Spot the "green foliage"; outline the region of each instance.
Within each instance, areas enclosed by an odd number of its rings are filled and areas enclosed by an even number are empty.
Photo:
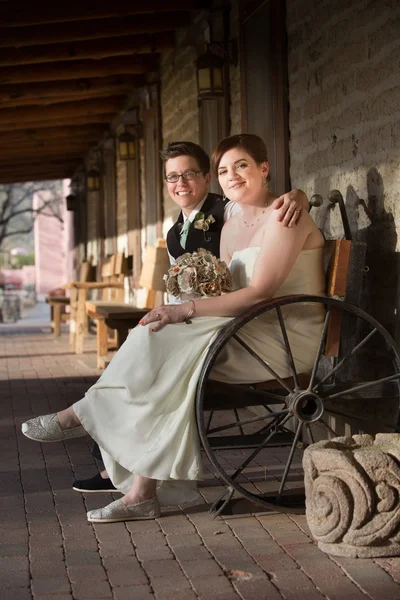
[[[12,263],[12,268],[16,268],[17,269],[21,268],[26,265],[34,265],[35,263],[35,257],[34,253],[31,253],[27,255],[21,255],[13,256],[11,261]]]
[[[0,267],[4,267],[14,269],[19,269],[27,265],[35,265],[35,256],[33,252],[27,255],[20,255],[9,257],[6,253],[2,252],[4,253],[0,253]]]

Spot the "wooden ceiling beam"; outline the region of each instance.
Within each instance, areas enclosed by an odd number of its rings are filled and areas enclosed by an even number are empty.
[[[63,140],[57,140],[52,142],[38,143],[29,143],[9,145],[0,144],[0,160],[9,162],[17,158],[26,158],[31,159],[34,157],[47,155],[51,158],[60,155],[61,156],[73,153],[80,155],[84,154],[99,143],[99,139],[94,138],[85,140],[81,139],[68,143]]]
[[[82,61],[49,63],[21,66],[17,69],[14,67],[6,67],[0,68],[0,85],[25,84],[36,82],[46,82],[68,80],[75,80],[78,78],[98,78],[111,77],[117,75],[131,75],[144,74],[158,69],[158,55],[152,54],[138,57],[117,57],[99,61],[93,60]]]
[[[56,23],[118,17],[123,17],[136,14],[164,12],[182,9],[182,0],[144,0],[112,0],[96,0],[96,2],[82,0],[78,3],[69,2],[67,6],[55,3],[43,5],[30,3],[26,6],[15,6],[12,2],[0,8],[0,20],[2,27],[28,26],[49,23]],[[186,10],[193,10],[209,6],[211,2],[195,0],[185,0],[184,6]]]
[[[56,127],[41,129],[27,129],[14,132],[6,132],[2,134],[0,141],[0,147],[3,146],[18,144],[22,142],[27,144],[44,143],[55,141],[62,141],[66,139],[76,139],[81,138],[98,139],[100,140],[108,128],[104,126],[93,125],[85,127],[79,126],[75,127],[71,126],[67,127]]]
[[[3,141],[3,136],[1,136],[0,145],[0,156],[6,154],[7,152],[11,155],[26,155],[36,151],[41,152],[47,149],[50,151],[56,151],[64,149],[79,149],[87,147],[90,148],[100,143],[101,137],[97,137],[92,134],[91,136],[78,136],[67,138],[46,139],[38,140],[32,140],[28,138],[16,140],[16,141],[10,144],[5,144]]]
[[[115,117],[115,112],[109,113],[79,116],[67,116],[51,119],[53,120],[31,121],[22,123],[18,121],[8,122],[2,122],[0,117],[0,133],[8,131],[10,132],[31,129],[45,129],[57,127],[73,126],[94,124],[101,125],[108,127]],[[0,116],[4,111],[0,111]]]
[[[24,171],[28,172],[39,171],[43,172],[47,170],[60,168],[61,167],[82,163],[82,156],[77,156],[75,157],[67,157],[63,159],[54,159],[42,160],[44,159],[33,160],[27,163],[25,159],[18,161],[14,161],[8,165],[5,163],[0,164],[0,171],[10,170],[17,171]]]
[[[70,81],[44,82],[25,84],[20,84],[0,86],[0,106],[5,103],[27,100],[31,104],[31,100],[44,99],[57,99],[59,101],[70,96],[80,96],[85,99],[85,94],[89,97],[125,94],[134,88],[144,84],[144,77],[141,75],[124,75],[101,78],[71,79]],[[12,106],[17,106],[17,104],[12,104]]]
[[[175,30],[190,24],[191,18],[189,10],[178,12],[167,12],[159,14],[147,14],[123,18],[97,19],[79,22],[79,27],[73,22],[8,28],[0,26],[0,48],[18,48],[26,46],[38,46],[46,44],[56,44],[60,43],[104,38],[108,40],[114,37],[120,37],[130,35],[149,34]]]
[[[55,120],[65,118],[65,119],[77,117],[92,116],[108,113],[112,113],[116,114],[122,108],[124,97],[119,96],[100,100],[89,100],[73,103],[61,103],[45,107],[32,107],[28,109],[23,108],[5,109],[0,111],[0,129],[8,123],[13,122],[22,124],[36,122],[40,125],[42,122]]]
[[[32,176],[36,176],[36,180],[55,178],[62,178],[70,176],[77,167],[82,163],[82,159],[72,159],[55,164],[43,163],[31,166],[26,164],[20,164],[12,167],[6,166],[7,167],[0,166],[0,181],[12,181],[12,177],[17,175],[25,178],[24,181],[31,181]]]
[[[48,172],[42,173],[36,172],[28,174],[24,173],[8,171],[4,172],[0,172],[0,184],[9,184],[29,182],[36,181],[50,181],[55,180],[70,179],[73,174],[75,169],[72,166],[67,169],[63,170],[58,170],[54,172]]]
[[[128,56],[157,53],[173,49],[175,36],[174,31],[167,31],[152,35],[147,34],[135,36],[126,36],[117,38],[94,40],[28,47],[18,48],[4,48],[0,54],[0,67],[10,67],[18,65],[23,65],[64,61],[72,61],[92,59],[98,60],[118,56]]]
[[[37,153],[27,154],[20,156],[17,155],[8,157],[1,156],[1,163],[0,168],[16,168],[20,166],[24,166],[29,168],[33,168],[37,166],[41,167],[43,165],[57,165],[72,161],[79,161],[83,162],[85,157],[90,149],[90,145],[89,147],[78,149],[69,149],[64,152],[60,151],[53,154],[49,152],[46,154]]]
[[[70,103],[79,102],[96,98],[100,100],[112,96],[119,95],[125,92],[126,96],[132,91],[132,87],[125,90],[119,89],[117,93],[116,91],[107,93],[106,92],[100,93],[94,91],[81,94],[78,93],[69,95],[46,98],[33,98],[35,99],[22,98],[0,102],[0,109],[8,109],[20,107],[25,107],[29,110],[30,107],[44,107],[60,103],[61,101]]]

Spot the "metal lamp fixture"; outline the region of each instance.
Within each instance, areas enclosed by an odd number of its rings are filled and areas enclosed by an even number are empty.
[[[232,64],[237,64],[237,53],[236,40],[229,42],[212,42],[208,44],[206,53],[197,58],[195,62],[196,66],[197,77],[198,99],[210,99],[220,97],[225,95],[224,66],[226,61]],[[223,53],[224,58],[215,54],[211,50],[212,46],[217,48]]]
[[[75,211],[77,207],[77,197],[73,194],[71,194],[66,197],[66,206],[68,211]]]
[[[224,60],[211,52],[209,49],[207,52],[199,57],[196,61],[197,80],[198,98],[201,99],[213,98],[217,97],[224,96],[224,79],[223,74]]]
[[[125,131],[118,136],[118,142],[119,156],[121,160],[132,160],[136,158],[136,136],[128,131]]]
[[[100,188],[100,171],[97,169],[92,168],[88,171],[86,175],[86,179],[87,187],[88,191],[98,191]]]

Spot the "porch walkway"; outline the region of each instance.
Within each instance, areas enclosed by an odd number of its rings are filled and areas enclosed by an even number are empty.
[[[207,598],[222,600],[244,599],[333,600],[355,600],[363,598],[393,600],[400,598],[400,558],[373,560],[333,559],[319,551],[309,536],[304,515],[283,515],[275,513],[240,514],[212,521],[205,504],[167,510],[158,520],[107,525],[91,525],[86,522],[85,511],[111,502],[111,494],[79,494],[70,489],[73,478],[90,476],[97,468],[87,439],[72,440],[66,444],[35,444],[20,434],[20,423],[31,416],[59,410],[78,399],[98,375],[95,365],[94,338],[86,342],[84,356],[72,355],[65,335],[55,340],[47,331],[39,309],[37,320],[20,321],[17,326],[0,326],[0,391],[1,405],[0,436],[1,443],[0,464],[1,477],[0,500],[0,597],[4,600],[63,600],[72,599],[159,600]],[[210,477],[201,489],[204,499],[210,501],[220,492],[217,483]]]

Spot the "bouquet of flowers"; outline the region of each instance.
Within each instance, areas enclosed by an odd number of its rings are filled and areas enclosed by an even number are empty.
[[[232,276],[225,262],[217,258],[210,252],[200,248],[197,252],[182,254],[169,269],[165,279],[167,292],[174,296],[179,296],[183,299],[189,297],[213,297],[232,290]]]

